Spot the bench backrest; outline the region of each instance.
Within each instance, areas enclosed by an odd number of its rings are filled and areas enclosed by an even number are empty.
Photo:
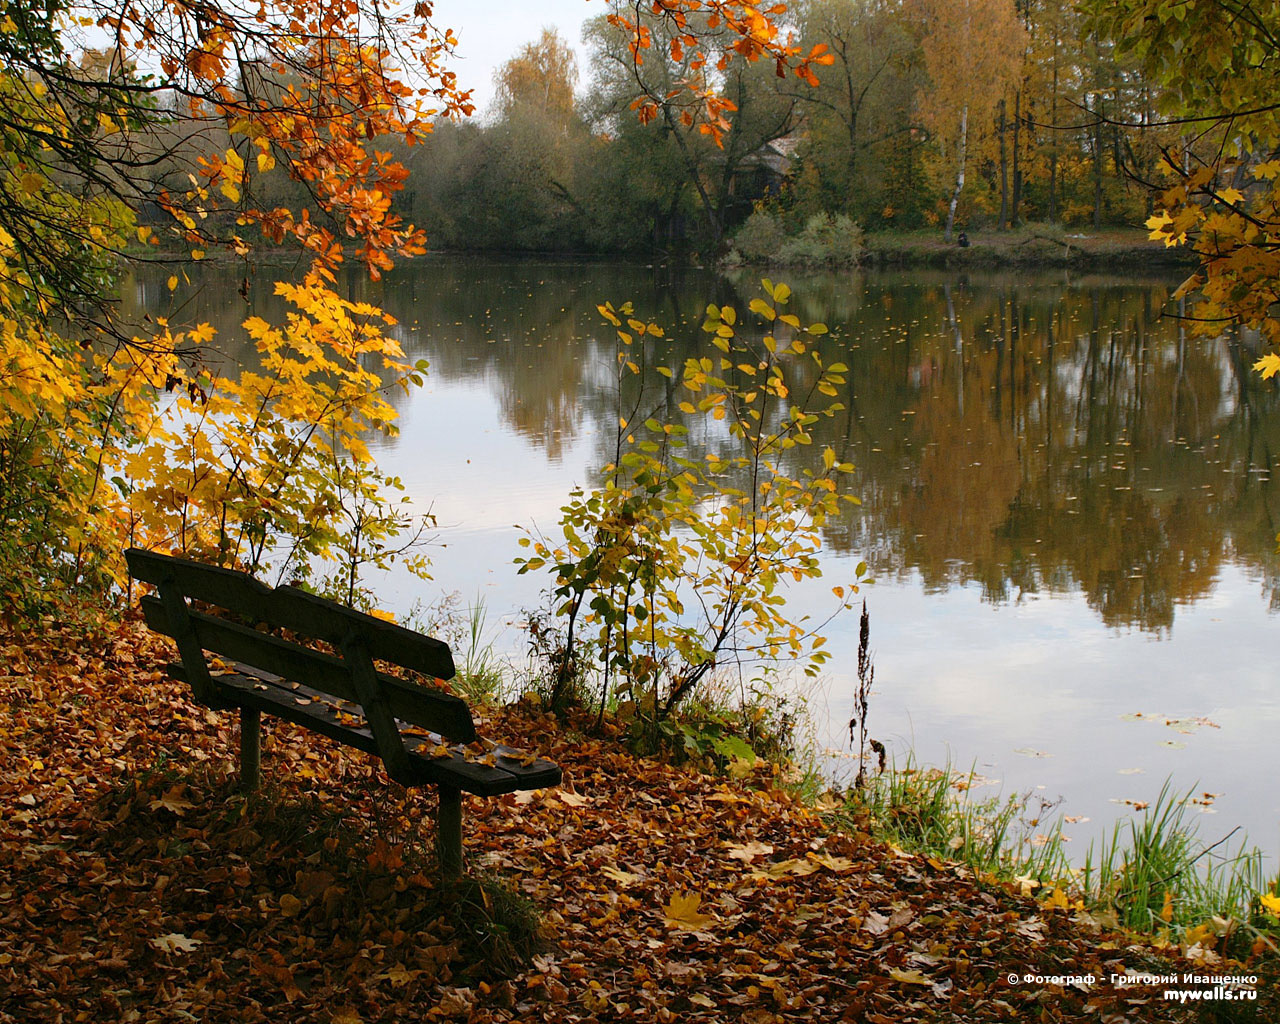
[[[131,577],[157,586],[159,597],[144,597],[141,605],[149,627],[174,637],[196,697],[208,701],[214,691],[203,651],[216,653],[361,704],[382,756],[394,777],[404,764],[403,741],[393,720],[397,718],[464,743],[477,738],[467,702],[456,696],[375,671],[374,658],[446,680],[455,674],[451,651],[442,642],[293,587],[270,588],[244,573],[131,547],[125,554]],[[193,599],[272,628],[285,628],[300,637],[320,639],[342,653],[341,657],[320,652],[221,617],[191,610],[186,599]]]

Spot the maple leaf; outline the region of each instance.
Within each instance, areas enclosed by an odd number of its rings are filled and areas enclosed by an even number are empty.
[[[580,807],[586,804],[590,803],[590,798],[582,795],[566,791],[558,791],[555,795],[564,803],[571,807]]]
[[[728,855],[730,859],[737,859],[749,863],[759,856],[771,854],[774,848],[769,844],[752,841],[745,844],[727,844],[729,851]]]
[[[475,991],[468,987],[444,988],[437,1008],[449,1017],[468,1017],[475,1006],[476,998]]]
[[[422,974],[422,970],[409,970],[400,964],[396,964],[378,977],[388,979],[395,988],[402,987]]]
[[[178,783],[173,786],[160,797],[150,802],[149,807],[154,811],[163,808],[180,816],[195,806],[182,795],[185,788],[185,783]]]
[[[1253,364],[1253,369],[1261,373],[1264,379],[1269,379],[1280,372],[1280,356],[1275,353],[1268,353],[1262,357]]]
[[[898,907],[889,916],[873,911],[868,913],[863,921],[862,929],[873,935],[879,935],[896,930],[905,926],[912,920],[914,915],[909,907]]]
[[[1069,904],[1065,894],[1061,888],[1056,887],[1044,902],[1044,907],[1052,909],[1060,909],[1065,910],[1069,908]]]
[[[160,950],[168,952],[191,952],[203,943],[199,940],[192,939],[180,933],[169,933],[150,939],[151,945]]]
[[[1280,918],[1280,897],[1270,894],[1265,894],[1260,897],[1260,904],[1272,915]]]
[[[715,916],[699,913],[701,895],[696,893],[674,893],[667,905],[663,908],[665,924],[669,927],[692,931],[701,930],[716,921]]]
[[[748,877],[754,881],[775,880],[789,876],[805,876],[813,874],[819,870],[818,865],[810,861],[794,858],[769,864],[752,872]]]

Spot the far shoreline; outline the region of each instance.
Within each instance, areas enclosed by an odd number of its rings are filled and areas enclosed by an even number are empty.
[[[864,269],[911,268],[998,270],[1005,268],[1064,268],[1104,272],[1111,270],[1191,270],[1198,264],[1195,251],[1184,247],[1166,248],[1150,240],[1143,229],[1117,228],[1069,232],[1050,226],[1037,225],[1003,231],[967,228],[968,246],[960,246],[955,238],[948,244],[940,231],[871,232],[865,236],[863,253],[856,266]],[[548,250],[429,249],[419,256],[397,259],[397,264],[410,265],[417,260],[445,259],[586,262],[621,262],[670,267],[719,269],[772,268],[789,270],[850,269],[809,262],[751,261],[722,257],[714,260],[695,253],[591,252]],[[300,253],[286,246],[257,247],[247,257],[211,248],[200,262],[223,266],[248,260],[252,264],[280,265],[300,259]],[[132,244],[120,255],[130,263],[182,264],[188,262],[188,254],[181,250],[154,248]],[[354,248],[344,254],[352,266],[358,266]]]

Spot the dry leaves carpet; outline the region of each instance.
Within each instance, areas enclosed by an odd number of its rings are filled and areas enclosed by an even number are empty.
[[[508,710],[483,729],[495,738],[548,754],[565,768],[562,789],[467,802],[464,836],[473,876],[495,873],[506,885],[440,886],[422,852],[430,847],[433,796],[388,786],[375,761],[283,723],[269,723],[264,749],[265,792],[249,799],[235,792],[236,719],[189,703],[184,686],[165,679],[169,651],[132,624],[93,639],[52,629],[37,637],[0,636],[0,1022],[162,1022],[587,1021],[993,1021],[1196,1021],[1199,1010],[1161,1002],[1159,990],[1007,983],[1007,974],[1094,975],[1175,969],[1149,951],[1082,930],[1069,916],[999,888],[979,887],[965,869],[902,854],[858,834],[833,833],[821,818],[760,777],[734,784],[624,754],[607,742],[567,735],[531,711]],[[542,916],[541,951],[521,967],[507,960],[529,925],[529,901]],[[1280,1020],[1273,992],[1262,992],[1254,1020]]]

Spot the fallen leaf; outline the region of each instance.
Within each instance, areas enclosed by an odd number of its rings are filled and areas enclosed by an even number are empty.
[[[1018,934],[1035,942],[1040,942],[1044,940],[1044,921],[1037,917],[1033,917],[1019,921],[1014,925],[1014,929]]]
[[[772,845],[755,841],[751,841],[745,844],[726,844],[729,851],[727,856],[731,859],[736,859],[749,863],[759,856],[771,854],[774,849]]]
[[[203,943],[199,940],[192,939],[180,933],[170,933],[150,939],[152,946],[165,952],[191,952]]]
[[[1018,885],[1023,896],[1029,896],[1033,891],[1041,886],[1041,881],[1028,874],[1015,876],[1013,882]]]
[[[849,858],[833,856],[825,853],[809,852],[806,857],[821,867],[838,874],[852,870],[855,866],[853,861]]]
[[[576,793],[560,790],[555,794],[562,802],[571,807],[581,807],[591,802],[590,798]]]
[[[663,908],[665,924],[669,927],[679,928],[685,930],[701,930],[716,921],[715,916],[699,913],[701,896],[696,893],[673,894],[668,904]]]
[[[609,865],[602,868],[602,874],[624,887],[629,886],[644,879],[644,875],[632,873],[618,868],[615,866]]]
[[[195,806],[182,795],[185,788],[185,783],[177,783],[168,790],[160,797],[150,802],[150,809],[154,811],[162,808],[180,816]]]
[[[890,968],[889,974],[893,979],[905,984],[928,986],[933,986],[933,981],[918,970],[904,970],[896,968]]]

